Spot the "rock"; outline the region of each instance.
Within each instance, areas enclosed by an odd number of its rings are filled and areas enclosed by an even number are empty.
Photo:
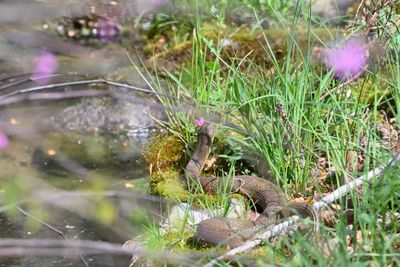
[[[68,131],[84,133],[91,133],[95,134],[117,136],[122,139],[137,138],[147,138],[152,129],[156,128],[156,124],[152,117],[161,120],[165,119],[161,105],[144,98],[127,98],[127,99],[107,97],[93,98],[84,99],[81,103],[68,107],[59,114],[51,119],[48,126],[61,131]]]
[[[32,155],[32,163],[44,173],[60,176],[68,175],[71,171],[79,176],[87,176],[87,170],[95,170],[127,178],[136,178],[145,175],[146,170],[142,152],[142,147],[151,133],[160,129],[153,119],[164,120],[164,116],[162,106],[153,101],[143,97],[133,97],[133,95],[126,94],[125,98],[101,97],[83,99],[80,103],[69,106],[46,122],[43,131],[44,140],[40,147],[36,148]],[[86,171],[75,173],[77,169],[70,166],[67,161],[77,163]]]
[[[312,1],[312,7],[311,5],[312,13],[316,15],[317,15],[326,19],[330,22],[335,25],[339,23],[340,21],[340,17],[345,15],[348,14],[349,9],[358,1],[352,0],[314,0],[316,1]]]
[[[224,208],[221,208],[216,211],[206,210],[202,210],[195,208],[191,205],[187,203],[181,203],[172,207],[170,214],[167,219],[163,222],[161,226],[164,234],[169,231],[181,231],[183,223],[187,229],[193,228],[197,225],[202,221],[206,219],[211,218],[216,216],[216,214],[222,215],[224,212]],[[231,199],[231,202],[226,217],[231,218],[243,218],[246,214],[246,206],[244,202],[236,199]]]

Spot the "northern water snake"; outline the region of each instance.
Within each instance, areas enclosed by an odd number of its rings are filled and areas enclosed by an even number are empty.
[[[203,242],[214,245],[227,245],[231,247],[235,247],[250,239],[263,228],[277,222],[284,217],[297,214],[303,217],[310,216],[317,221],[317,216],[311,207],[304,205],[293,205],[287,206],[284,194],[274,183],[259,177],[246,175],[222,178],[218,177],[210,177],[200,176],[209,155],[216,131],[216,126],[205,123],[198,129],[197,145],[186,167],[186,175],[189,181],[197,181],[201,186],[206,194],[217,194],[218,189],[222,182],[227,183],[232,192],[236,192],[250,199],[256,208],[261,211],[261,215],[254,221],[246,220],[233,219],[222,217],[215,217],[201,221],[198,226],[196,231],[195,238]]]

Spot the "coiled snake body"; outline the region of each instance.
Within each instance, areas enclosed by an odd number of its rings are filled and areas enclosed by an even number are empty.
[[[281,218],[295,214],[305,217],[310,215],[314,220],[317,217],[314,212],[309,206],[303,205],[295,205],[287,206],[285,198],[283,193],[276,185],[269,181],[255,176],[241,175],[243,176],[228,177],[224,182],[228,182],[232,192],[236,192],[250,199],[255,206],[262,211],[261,215],[254,221],[247,220],[233,219],[222,217],[216,217],[204,220],[199,223],[196,231],[195,238],[203,242],[214,245],[224,244],[233,247],[238,246],[250,239],[263,228],[277,222]],[[205,193],[212,194],[216,194],[222,179],[218,177],[206,177],[200,176],[210,152],[212,143],[216,132],[216,126],[205,123],[200,128],[198,132],[197,145],[186,167],[186,175],[189,181],[194,180],[198,182],[202,187]]]

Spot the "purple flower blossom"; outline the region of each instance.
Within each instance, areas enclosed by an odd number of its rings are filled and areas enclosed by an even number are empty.
[[[112,41],[119,37],[120,33],[120,28],[118,24],[111,20],[103,19],[99,21],[98,29],[97,27],[96,31],[97,29],[97,34],[102,41]]]
[[[354,39],[350,39],[345,42],[341,45],[336,45],[328,49],[325,53],[325,61],[329,68],[333,70],[335,77],[342,79],[347,79],[352,78],[358,74],[364,71],[367,66],[367,52],[366,45],[360,41]]]
[[[204,120],[203,118],[199,118],[201,119],[196,119],[194,120],[194,124],[199,127],[203,125],[205,121]]]
[[[58,63],[57,58],[51,53],[46,51],[41,53],[35,58],[36,64],[33,73],[31,77],[34,80],[39,84],[41,85],[48,84],[51,80],[51,74],[52,74],[56,71],[58,67]],[[50,77],[45,77],[48,76]]]
[[[9,143],[7,135],[3,134],[5,133],[0,132],[0,149],[5,149],[3,148],[7,147],[8,143]]]

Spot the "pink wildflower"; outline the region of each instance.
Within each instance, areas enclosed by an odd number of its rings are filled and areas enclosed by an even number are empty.
[[[119,25],[111,20],[102,19],[99,21],[99,25],[97,29],[97,33],[99,37],[102,41],[112,41],[118,38],[120,34],[120,29]]]
[[[194,124],[199,127],[203,125],[205,121],[204,120],[203,118],[199,118],[201,119],[196,119],[194,120]]]
[[[0,132],[0,149],[5,149],[3,148],[7,147],[8,143],[9,143],[7,135],[3,134],[5,133]]]
[[[335,76],[340,79],[347,79],[352,78],[358,74],[364,71],[367,66],[367,52],[366,45],[360,41],[353,39],[348,40],[341,46],[337,45],[328,49],[325,53],[325,57],[326,63],[333,71]]]
[[[58,62],[56,58],[52,53],[48,52],[41,52],[36,58],[36,64],[31,78],[37,82],[37,83],[42,85],[47,84],[51,81],[51,74],[52,74],[57,70],[58,66]],[[45,77],[48,76],[50,77]]]

